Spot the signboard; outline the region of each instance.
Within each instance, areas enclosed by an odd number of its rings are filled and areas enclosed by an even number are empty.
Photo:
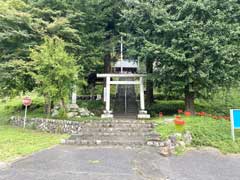
[[[240,109],[231,109],[230,111],[231,127],[231,132],[233,140],[234,142],[235,140],[235,135],[234,130],[236,129],[240,129]]]
[[[23,98],[22,102],[24,106],[30,106],[32,102],[31,98],[27,97]]]
[[[25,113],[23,125],[25,129],[26,124],[27,112],[27,107],[31,105],[32,101],[33,100],[29,97],[24,97],[22,101],[22,102],[25,107]]]

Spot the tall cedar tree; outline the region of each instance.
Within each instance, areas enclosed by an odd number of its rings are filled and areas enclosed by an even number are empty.
[[[130,29],[131,35],[141,46],[139,54],[148,58],[148,56],[153,58],[145,59],[151,61],[154,57],[154,66],[152,78],[157,85],[161,86],[166,90],[184,94],[185,98],[185,110],[195,113],[194,102],[195,98],[200,96],[203,91],[211,91],[220,86],[229,86],[234,82],[239,80],[239,71],[240,43],[239,39],[240,5],[239,1],[235,0],[228,1],[220,0],[214,0],[210,1],[200,0],[197,1],[193,0],[175,1],[171,0],[141,1],[130,2],[130,8],[124,11],[124,18],[127,25]]]

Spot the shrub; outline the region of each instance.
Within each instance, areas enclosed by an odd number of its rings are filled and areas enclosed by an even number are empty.
[[[159,115],[158,114],[159,112],[163,112],[163,115],[169,115],[176,114],[179,108],[180,109],[184,109],[184,102],[180,100],[173,100],[167,101],[163,100],[165,101],[158,101],[160,100],[156,101],[155,102],[152,106],[148,108],[149,113],[153,116]]]
[[[92,112],[96,115],[97,115],[97,116],[102,114],[104,107],[104,103],[100,100],[78,100],[77,103],[79,106],[79,107],[86,108]]]

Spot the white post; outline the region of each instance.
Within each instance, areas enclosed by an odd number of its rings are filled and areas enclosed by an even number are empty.
[[[127,93],[126,84],[125,87],[125,113],[127,113]]]
[[[110,76],[106,77],[106,112],[109,113],[110,113]]]
[[[144,100],[145,102],[144,97],[144,90],[143,77],[140,77],[140,110],[143,111],[145,110],[145,103]]]
[[[72,95],[72,104],[76,104],[77,102],[77,98],[76,85],[74,85]]]
[[[144,86],[143,77],[140,77],[140,81],[139,79],[140,83],[140,110],[138,116],[139,119],[149,119],[150,117],[150,116],[145,109],[145,105],[144,94]]]
[[[122,63],[123,60],[123,39],[121,35],[121,54],[120,59]],[[121,62],[121,73],[123,73],[123,69],[122,64]]]
[[[230,113],[231,127],[231,133],[233,141],[235,141],[235,135],[234,126],[234,122],[233,111],[231,108]]]
[[[25,110],[24,121],[23,126],[25,129],[26,125],[27,113],[27,106],[25,106]]]

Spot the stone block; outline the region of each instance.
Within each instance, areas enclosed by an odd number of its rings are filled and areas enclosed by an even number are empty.
[[[68,110],[72,112],[78,112],[79,108],[80,107],[76,104],[72,104],[68,105]]]
[[[185,145],[190,145],[192,141],[192,136],[190,132],[188,130],[183,136],[183,141],[187,144]]]
[[[65,139],[61,139],[60,142],[62,144],[66,144],[66,140]]]
[[[147,145],[152,146],[154,145],[154,142],[150,141],[149,142],[148,140]]]
[[[137,118],[138,116],[138,119],[150,119],[150,114],[138,114]]]
[[[100,140],[96,140],[96,144],[99,145],[103,142]]]
[[[170,151],[169,147],[161,147],[160,149],[160,153],[159,151],[160,155],[161,155],[165,157],[167,157],[171,155],[171,149]]]
[[[185,142],[181,141],[178,142],[179,146],[184,147],[185,147]]]
[[[106,119],[112,119],[113,118],[113,114],[105,113],[107,114],[103,114],[102,113],[101,118]]]

